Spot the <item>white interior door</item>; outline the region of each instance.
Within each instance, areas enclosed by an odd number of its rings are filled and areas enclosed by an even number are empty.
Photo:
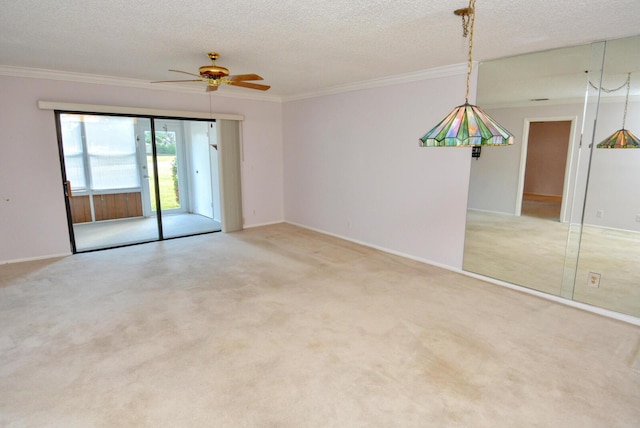
[[[190,160],[190,174],[191,201],[192,213],[214,219],[213,206],[212,181],[211,183],[212,171],[210,159],[209,124],[208,122],[197,122],[193,121],[188,124],[187,132],[189,136],[190,144],[189,156]]]

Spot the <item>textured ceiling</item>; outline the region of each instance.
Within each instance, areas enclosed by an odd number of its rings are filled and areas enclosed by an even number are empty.
[[[1,0],[0,5],[0,66],[35,68],[151,81],[182,77],[166,70],[173,68],[194,72],[201,66],[209,63],[205,53],[214,50],[222,54],[218,64],[229,68],[232,74],[259,73],[272,88],[267,94],[284,99],[360,82],[466,62],[465,43],[462,38],[461,21],[451,11],[468,5],[466,0],[331,0],[237,0],[231,1],[203,0],[59,0],[47,2],[40,0]],[[572,2],[553,0],[477,0],[474,60],[483,60],[637,34],[637,24],[640,20],[640,0],[576,0]],[[236,92],[248,89],[225,87],[225,91]]]

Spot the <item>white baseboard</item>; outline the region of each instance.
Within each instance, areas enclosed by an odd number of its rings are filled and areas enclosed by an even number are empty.
[[[391,249],[375,245],[367,242],[361,241],[315,228],[301,224],[293,223],[295,222],[285,221],[285,223],[334,237],[358,244],[384,252],[423,263],[449,270],[457,271],[453,267],[437,262],[408,254]]]
[[[243,225],[243,229],[247,229],[265,226],[267,226],[284,223],[286,222],[284,220],[280,220],[278,221],[269,222],[257,224]]]
[[[389,249],[367,243],[304,225],[286,221],[285,223],[348,241],[388,253],[434,266],[500,286],[528,294],[568,306],[607,317],[634,325],[640,326],[640,318],[635,317],[564,298],[506,282],[487,277],[457,268]]]
[[[32,261],[49,259],[67,257],[73,254],[70,252],[66,253],[49,255],[34,257],[18,259],[14,259],[10,260],[0,261],[0,265],[5,264],[9,264],[25,262]]]

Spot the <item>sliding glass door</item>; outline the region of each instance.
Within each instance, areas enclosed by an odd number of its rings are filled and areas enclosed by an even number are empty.
[[[161,220],[163,237],[169,238],[213,231],[219,231],[221,227],[219,215],[215,216],[214,207],[219,206],[219,192],[215,189],[218,177],[216,142],[216,123],[203,121],[155,119],[156,162],[158,167],[159,196],[162,213]]]
[[[56,112],[59,141],[73,252],[89,251],[182,236],[219,231],[221,227],[220,217],[214,214],[219,211],[218,189],[213,189],[217,182],[217,163],[215,122],[205,121],[126,116],[70,113]]]

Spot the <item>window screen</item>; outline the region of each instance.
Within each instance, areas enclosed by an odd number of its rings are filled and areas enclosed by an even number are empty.
[[[123,117],[95,117],[90,121],[84,121],[87,152],[91,177],[91,188],[95,190],[130,188],[140,187],[140,179],[138,171],[136,153],[135,119]]]
[[[71,182],[71,186],[73,190],[87,189],[84,162],[84,152],[82,140],[82,124],[77,116],[67,115],[62,115],[67,117],[61,120],[61,126],[63,143],[64,159],[65,163],[67,180]]]
[[[88,115],[64,114],[60,115],[63,138],[63,146],[67,178],[71,183],[72,189],[112,190],[137,188],[141,185],[136,150],[135,118]]]

